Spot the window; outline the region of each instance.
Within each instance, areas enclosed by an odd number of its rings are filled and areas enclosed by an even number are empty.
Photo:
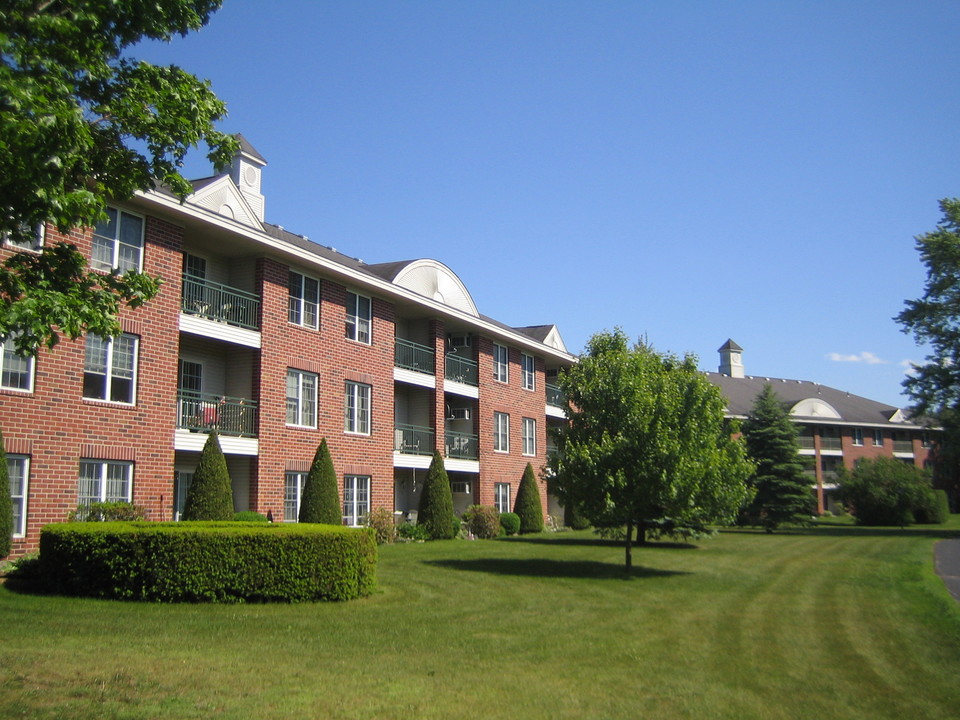
[[[2,344],[2,359],[0,359],[0,388],[12,390],[31,392],[33,388],[33,357],[20,355],[16,350],[13,338],[6,338]]]
[[[108,218],[95,226],[93,236],[93,253],[90,265],[95,269],[109,272],[115,268],[122,272],[142,269],[143,234],[144,224],[143,218],[108,206],[107,211]]]
[[[509,452],[509,415],[505,413],[494,412],[494,452]]]
[[[509,483],[495,483],[495,505],[499,513],[511,512],[510,501],[510,492],[511,488]]]
[[[522,418],[522,451],[523,455],[532,456],[536,455],[536,420],[531,418]]]
[[[508,383],[508,371],[509,365],[508,356],[508,347],[497,344],[493,345],[493,373],[494,379],[500,382]]]
[[[304,486],[308,473],[304,472],[287,471],[285,475],[284,510],[284,522],[297,522],[299,517],[300,505]]]
[[[2,238],[5,243],[10,246],[18,249],[25,250],[39,251],[44,245],[45,227],[43,223],[39,223],[30,231],[26,224],[21,225],[21,230],[24,234],[18,238],[13,238],[6,234],[3,234]]]
[[[348,291],[346,306],[346,338],[367,344],[371,343],[371,299]]]
[[[369,512],[370,492],[370,476],[346,475],[344,482],[344,491],[343,520],[346,525],[355,526],[360,525]]]
[[[345,385],[345,432],[369,435],[371,430],[370,414],[371,402],[371,386],[349,381]]]
[[[13,515],[13,528],[12,533],[14,537],[21,537],[25,535],[26,519],[26,504],[28,492],[29,460],[28,456],[12,455],[7,455],[7,469],[9,481],[9,490],[12,503]]]
[[[883,447],[884,443],[883,431],[880,429],[874,429],[873,436],[873,445],[876,447]]]
[[[188,491],[193,479],[194,473],[192,472],[181,471],[177,470],[174,474],[174,519],[178,521],[181,519],[185,507]]]
[[[310,328],[317,329],[319,316],[319,281],[290,270],[288,283],[289,289],[288,319],[290,323]]]
[[[315,428],[317,424],[317,375],[308,372],[288,369],[286,383],[286,425]]]
[[[124,334],[115,338],[104,338],[94,335],[86,336],[83,389],[83,397],[93,399],[132,404],[135,400],[135,378],[138,347],[138,340],[134,335]]]
[[[852,428],[852,444],[855,446],[863,446],[863,430],[860,428]]]
[[[131,502],[133,463],[125,462],[81,460],[78,493],[78,505],[87,505],[96,502]]]
[[[535,358],[522,352],[521,356],[522,374],[522,388],[529,390],[535,390]]]

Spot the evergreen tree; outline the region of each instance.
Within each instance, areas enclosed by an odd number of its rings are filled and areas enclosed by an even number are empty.
[[[534,471],[530,463],[527,462],[516,497],[513,512],[520,517],[520,527],[519,531],[521,534],[541,532],[545,529],[541,499]]]
[[[318,447],[302,491],[298,521],[302,523],[320,523],[342,525],[342,508],[340,502],[337,477],[325,437]]]
[[[234,519],[234,511],[231,480],[223,453],[216,432],[211,432],[205,443],[186,498],[183,514],[183,520],[213,521],[230,521]]]
[[[417,525],[425,526],[430,540],[449,539],[454,538],[454,513],[451,487],[441,454],[435,450],[421,494]]]
[[[798,428],[791,420],[785,406],[768,383],[757,397],[750,414],[742,426],[748,455],[756,465],[756,470],[748,482],[756,491],[752,501],[742,513],[742,521],[762,526],[771,533],[785,522],[805,522],[814,510],[814,500],[799,452]]]
[[[0,431],[0,558],[5,557],[9,554],[12,548],[13,520],[13,512],[8,473],[8,468],[2,431]]]

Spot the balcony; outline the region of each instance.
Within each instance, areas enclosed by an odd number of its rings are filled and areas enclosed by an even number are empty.
[[[554,407],[564,407],[565,403],[565,399],[563,393],[558,386],[549,383],[545,383],[546,405]]]
[[[894,439],[893,442],[893,452],[903,454],[913,454],[913,444],[912,440]]]
[[[402,424],[396,424],[395,429],[395,436],[394,451],[405,455],[432,455],[434,451],[434,431],[427,427]]]
[[[454,354],[447,354],[445,362],[445,378],[451,381],[476,387],[479,387],[479,376],[478,363],[471,359]]]
[[[435,375],[435,352],[432,348],[398,337],[395,341],[395,367],[430,375]]]
[[[181,300],[181,312],[188,315],[204,318],[236,327],[253,330],[259,330],[259,312],[260,300],[258,296],[236,288],[190,276],[183,276],[183,294]]]
[[[842,442],[840,437],[834,436],[821,436],[820,441],[820,450],[842,450]]]
[[[477,435],[473,434],[448,431],[445,434],[445,454],[448,458],[464,460],[477,460],[479,457],[479,439]]]
[[[178,414],[177,427],[195,432],[209,432],[216,430],[219,435],[237,437],[256,438],[258,404],[249,399],[180,390],[178,394]]]

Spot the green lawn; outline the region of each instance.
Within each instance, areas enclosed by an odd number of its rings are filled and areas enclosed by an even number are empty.
[[[899,720],[960,717],[960,610],[933,572],[932,547],[937,538],[960,534],[957,528],[863,529],[837,524],[775,535],[735,530],[693,546],[664,545],[635,549],[632,577],[622,574],[622,550],[588,533],[562,533],[507,540],[394,545],[381,548],[378,593],[369,599],[340,604],[223,606],[139,604],[25,595],[0,587],[0,614],[5,632],[0,647],[0,718],[561,718],[895,718]]]

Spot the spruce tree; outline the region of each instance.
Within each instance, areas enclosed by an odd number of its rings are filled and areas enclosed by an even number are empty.
[[[340,502],[337,477],[325,437],[318,447],[302,491],[298,521],[302,523],[320,523],[342,525],[342,508]]]
[[[12,535],[14,530],[12,501],[10,491],[7,462],[2,432],[0,430],[0,558],[5,557],[9,554],[12,548]]]
[[[426,527],[429,538],[433,540],[454,538],[454,513],[451,487],[442,456],[438,451],[434,451],[434,455],[427,473],[426,479],[421,493],[417,524]]]
[[[787,409],[768,383],[757,397],[750,414],[742,426],[748,455],[756,465],[756,470],[748,482],[757,492],[742,514],[742,521],[762,526],[771,533],[785,522],[803,522],[808,520],[814,509],[809,477],[804,473],[804,466],[799,453],[798,428],[790,419]]]
[[[520,527],[519,531],[521,534],[541,532],[544,530],[544,521],[541,500],[534,471],[532,465],[528,462],[524,471],[516,497],[513,512],[520,517]]]
[[[231,480],[224,455],[220,446],[216,432],[211,432],[205,443],[186,498],[183,514],[183,520],[211,521],[233,521],[234,511]]]

